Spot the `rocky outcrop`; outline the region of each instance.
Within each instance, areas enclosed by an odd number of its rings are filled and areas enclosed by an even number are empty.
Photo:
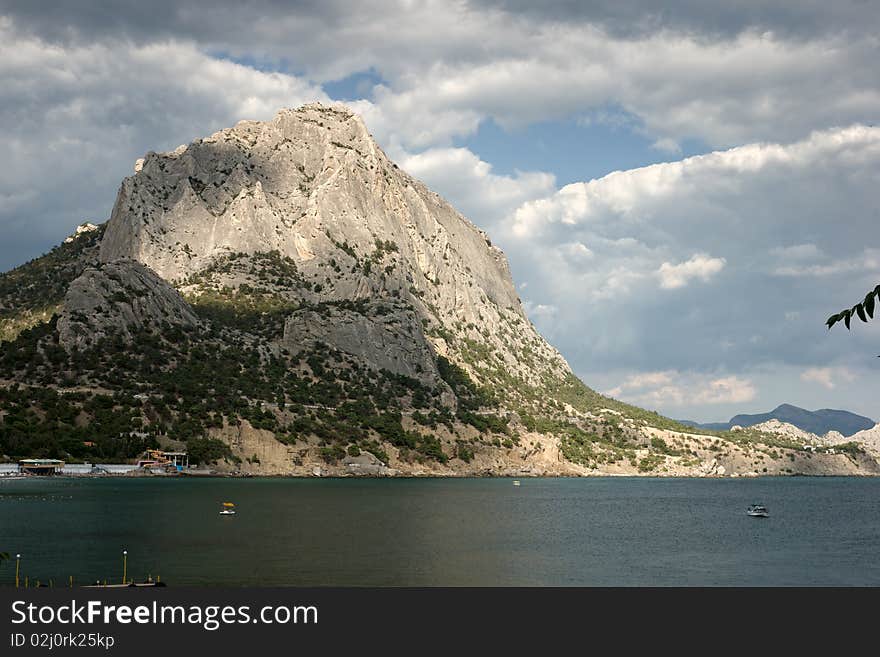
[[[858,432],[848,437],[837,431],[830,431],[821,436],[801,429],[791,424],[773,419],[748,427],[752,430],[781,435],[806,445],[817,445],[830,446],[848,443],[856,443],[862,445],[869,451],[873,451],[880,455],[880,431],[877,424],[872,428]],[[739,430],[743,428],[734,428]]]
[[[142,264],[131,261],[118,261],[87,269],[82,275],[72,282],[64,299],[62,312],[58,321],[59,342],[66,348],[84,349],[95,345],[104,337],[116,335],[130,341],[134,333],[144,329],[166,330],[172,327],[192,329],[198,325],[198,318],[175,289]]]
[[[500,352],[498,366],[534,384],[571,373],[563,358],[541,338],[524,314],[504,256],[491,240],[443,199],[393,164],[373,140],[360,118],[347,109],[313,104],[294,110],[282,110],[269,122],[245,121],[168,153],[148,153],[121,186],[101,247],[102,260],[135,259],[181,288],[228,255],[275,252],[295,265],[302,280],[283,295],[309,303],[387,299],[410,307],[427,334],[477,340]],[[376,352],[357,348],[368,361],[411,376],[417,363],[425,367],[424,348],[446,350],[437,339],[429,346],[419,334],[401,358],[389,358],[389,347],[401,345],[411,318],[400,316],[401,327],[390,331],[386,321],[367,323],[345,314],[338,329],[323,320],[318,324],[332,332],[322,340],[330,345],[336,337],[350,344],[351,330],[364,329],[378,339]],[[235,279],[215,279],[216,286],[235,287]],[[309,329],[307,338],[321,339],[321,329]],[[451,357],[467,369],[469,365],[454,352]],[[525,350],[533,357],[530,364],[519,356]]]
[[[388,467],[370,452],[361,452],[356,456],[348,456],[343,459],[342,464],[347,474],[358,476],[394,476],[398,474],[397,470]]]
[[[101,238],[104,231],[104,225],[96,226],[92,229],[82,230],[84,224],[69,238],[46,255],[34,259],[11,271],[0,274],[0,346],[5,341],[13,341],[24,330],[51,321],[52,317],[59,313],[64,297],[72,281],[81,275],[85,269],[97,265]]]
[[[831,442],[831,444],[838,444],[851,442],[861,446],[869,453],[880,458],[880,424],[877,424],[871,428],[858,432],[848,437],[842,437]]]
[[[272,432],[255,428],[245,419],[234,425],[227,425],[212,430],[211,436],[228,444],[233,460],[222,459],[210,466],[216,472],[224,474],[286,475],[291,473],[296,455],[292,447],[278,441]]]
[[[439,277],[449,291],[443,295],[449,307],[482,294],[502,308],[520,308],[504,256],[483,233],[434,193],[390,162],[369,134],[361,119],[350,111],[316,104],[281,112],[270,122],[247,121],[166,154],[148,153],[136,174],[123,181],[100,252],[104,261],[130,257],[146,264],[167,280],[176,281],[200,269],[220,254],[277,251],[298,261],[312,276],[331,256],[348,265],[375,254],[378,238],[393,248],[397,265],[384,276],[371,276],[344,266],[335,278],[338,291],[358,295],[357,287],[341,286],[341,281],[363,285],[363,278],[388,278],[392,286],[425,290]]]
[[[807,444],[820,444],[824,442],[820,436],[801,429],[791,424],[776,419],[772,419],[761,423],[753,425],[749,428],[753,430],[782,435],[800,442]]]
[[[90,222],[86,222],[77,226],[77,227],[74,233],[67,237],[64,241],[65,245],[73,242],[81,236],[88,233],[98,232],[100,227]]]
[[[362,305],[359,311],[324,305],[319,308],[306,308],[292,313],[286,321],[282,345],[294,354],[322,345],[329,346],[355,357],[367,366],[377,370],[383,369],[434,385],[438,383],[436,358],[423,332],[423,327],[415,312],[406,307],[396,307],[389,304],[373,303]]]

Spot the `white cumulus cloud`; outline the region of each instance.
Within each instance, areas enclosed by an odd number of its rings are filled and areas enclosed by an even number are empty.
[[[833,389],[841,382],[848,382],[853,381],[856,377],[850,370],[845,367],[815,367],[805,370],[801,375],[801,381],[816,383],[828,389]]]
[[[696,372],[683,372],[672,370],[651,372],[642,372],[629,375],[621,383],[605,392],[610,396],[652,408],[677,408],[709,405],[745,403],[755,399],[756,389],[751,381],[734,375],[720,376]]]
[[[713,258],[703,254],[696,254],[688,260],[677,264],[664,262],[657,271],[661,287],[665,289],[676,289],[686,286],[692,279],[708,280],[723,269],[726,263],[725,258]]]
[[[467,216],[486,226],[502,219],[521,204],[552,192],[555,186],[555,177],[551,174],[540,172],[518,172],[513,176],[497,175],[492,170],[492,166],[466,148],[433,148],[414,154],[402,150],[390,151],[403,169],[427,183],[431,188],[447,198],[454,198],[456,207]]]
[[[876,229],[880,204],[880,128],[859,125],[817,132],[792,143],[758,143],[614,173],[593,180],[568,184],[549,196],[524,203],[509,215],[496,240],[509,254],[534,304],[551,304],[559,309],[553,323],[553,340],[577,370],[604,381],[603,370],[726,373],[702,381],[701,393],[672,383],[623,398],[661,408],[678,404],[684,409],[712,399],[744,399],[753,393],[743,382],[754,381],[762,367],[771,371],[760,375],[767,389],[787,395],[773,401],[797,403],[796,394],[812,400],[816,382],[799,378],[804,369],[845,365],[855,372],[869,367],[880,335],[880,323],[859,324],[850,331],[825,329],[825,318],[860,299],[880,281],[880,236]],[[870,413],[870,391],[837,377],[834,392],[848,395],[838,406],[859,405]],[[589,246],[589,260],[558,256],[576,243]],[[607,382],[605,389],[621,388],[621,380]]]

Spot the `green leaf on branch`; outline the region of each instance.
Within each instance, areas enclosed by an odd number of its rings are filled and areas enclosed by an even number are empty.
[[[880,300],[880,285],[877,285],[874,289],[867,294],[862,302],[856,304],[850,309],[843,310],[836,314],[830,316],[825,322],[828,329],[831,329],[834,325],[842,320],[849,331],[851,328],[851,321],[854,316],[858,317],[861,321],[867,323],[869,319],[873,319],[875,310]]]

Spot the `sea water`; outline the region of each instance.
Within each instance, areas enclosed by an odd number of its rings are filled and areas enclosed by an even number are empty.
[[[21,578],[61,585],[121,580],[123,549],[128,552],[127,575],[138,580],[159,577],[170,586],[455,586],[880,585],[880,479],[798,477],[741,479],[613,478],[523,478],[518,488],[508,479],[374,479],[180,478],[39,478],[0,481],[0,551],[11,553],[13,560],[0,564],[0,585],[14,582],[14,555],[21,552]],[[750,503],[762,503],[771,511],[768,519],[750,518],[745,512]],[[222,502],[235,502],[235,516],[220,516]]]

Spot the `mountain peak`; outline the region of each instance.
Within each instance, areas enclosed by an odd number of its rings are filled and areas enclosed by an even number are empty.
[[[123,181],[101,246],[100,261],[134,260],[142,263],[196,301],[224,290],[258,289],[292,308],[325,303],[366,304],[367,316],[389,302],[396,323],[353,317],[340,310],[331,322],[322,322],[311,310],[292,313],[283,342],[296,353],[292,340],[345,342],[348,353],[401,374],[437,377],[433,354],[453,355],[457,348],[445,335],[489,342],[495,350],[508,353],[515,344],[529,345],[546,369],[527,366],[511,353],[503,359],[508,369],[534,383],[542,376],[569,376],[570,369],[564,359],[538,335],[525,316],[503,253],[477,228],[440,197],[392,163],[374,141],[360,118],[346,107],[312,104],[279,112],[270,121],[244,121],[167,153],[149,153],[137,172]],[[284,264],[296,278],[267,280],[262,271],[268,257]],[[359,348],[354,337],[369,333],[380,345]],[[522,325],[513,341],[501,334],[512,322]],[[429,349],[407,347],[413,339],[431,344]],[[411,356],[401,360],[387,357],[391,351]],[[249,271],[232,271],[246,261]]]
[[[137,172],[123,181],[101,247],[100,260],[133,259],[144,263],[166,280],[180,282],[214,266],[217,261],[233,254],[277,253],[294,261],[307,281],[332,299],[358,299],[393,292],[458,316],[459,321],[474,323],[483,314],[476,307],[488,303],[525,318],[503,254],[485,235],[446,202],[392,163],[375,143],[360,118],[345,107],[312,104],[293,110],[282,110],[270,122],[246,121],[168,153],[148,153]],[[376,252],[378,244],[397,248],[379,278],[354,265]]]

